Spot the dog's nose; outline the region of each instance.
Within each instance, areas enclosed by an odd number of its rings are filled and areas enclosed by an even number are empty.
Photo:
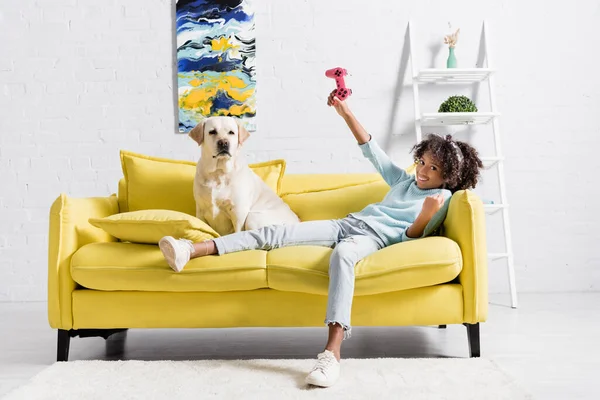
[[[221,148],[228,149],[229,145],[229,142],[225,140],[221,139],[222,140],[218,140],[217,144],[219,148]]]

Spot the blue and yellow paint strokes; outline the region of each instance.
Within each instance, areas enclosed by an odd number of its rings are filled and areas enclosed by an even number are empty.
[[[256,112],[255,89],[255,41],[254,18],[250,0],[177,0],[176,11],[178,79],[179,132],[188,132],[204,117],[219,115],[242,117],[252,129]]]

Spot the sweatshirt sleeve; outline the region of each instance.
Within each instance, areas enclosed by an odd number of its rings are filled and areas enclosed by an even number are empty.
[[[368,142],[359,145],[364,156],[371,161],[371,162],[389,186],[392,186],[400,181],[406,180],[412,177],[403,169],[394,164],[389,157],[379,146],[374,139],[371,138]]]
[[[425,228],[421,237],[416,238],[408,237],[406,233],[408,228],[403,232],[401,238],[401,242],[404,242],[421,238],[424,238],[429,236],[437,230],[442,224],[446,217],[449,206],[450,201],[452,194],[447,190],[443,190],[442,194],[443,194],[445,199],[444,203],[440,209],[432,218],[428,223]]]

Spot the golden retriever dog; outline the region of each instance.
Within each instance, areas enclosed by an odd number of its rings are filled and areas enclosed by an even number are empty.
[[[201,146],[201,157],[197,164],[193,190],[196,206],[196,216],[205,222],[221,235],[260,228],[266,226],[299,223],[299,218],[279,196],[259,177],[249,168],[241,151],[242,145],[249,136],[245,128],[232,117],[219,117],[207,118],[190,131],[189,136]]]

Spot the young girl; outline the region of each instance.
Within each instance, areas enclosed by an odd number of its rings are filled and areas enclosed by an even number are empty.
[[[339,377],[341,342],[351,335],[350,317],[354,290],[354,266],[358,261],[382,248],[393,244],[427,236],[437,229],[444,219],[449,199],[454,191],[475,187],[482,164],[475,149],[465,143],[452,140],[450,136],[443,137],[431,135],[413,148],[416,165],[416,176],[409,175],[401,168],[395,165],[355,118],[347,104],[334,96],[334,91],[329,95],[328,102],[346,122],[357,141],[365,157],[369,159],[391,188],[381,202],[369,205],[361,211],[338,220],[312,221],[283,226],[269,226],[257,230],[241,232],[198,243],[183,239],[178,240],[168,236],[161,239],[159,245],[169,265],[178,273],[191,258],[216,254],[220,255],[250,249],[268,250],[292,245],[318,245],[334,247],[330,260],[328,301],[325,323],[329,328],[329,336],[323,352],[318,355],[317,363],[305,380],[309,384],[325,387],[333,385]]]

